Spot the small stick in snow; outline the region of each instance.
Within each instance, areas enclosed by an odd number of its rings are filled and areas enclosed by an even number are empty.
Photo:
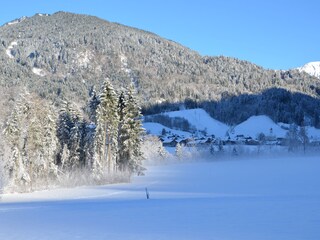
[[[149,199],[149,193],[147,188],[145,188],[146,194],[146,198]]]

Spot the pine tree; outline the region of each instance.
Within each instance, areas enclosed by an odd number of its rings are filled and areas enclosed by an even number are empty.
[[[181,160],[183,156],[183,148],[181,144],[179,143],[177,143],[175,149],[175,154],[178,159]]]
[[[80,146],[81,152],[81,156],[80,158],[83,165],[89,169],[93,168],[95,152],[95,142],[96,126],[93,122],[89,124],[84,122],[83,125],[83,133],[82,140]]]
[[[117,103],[117,99],[116,94],[109,80],[105,80],[102,91],[100,95],[100,103],[97,109],[96,117],[97,121],[96,127],[95,150],[96,150],[95,159],[93,166],[93,170],[97,175],[101,175],[106,168],[110,172],[114,171],[116,167],[116,161],[118,150],[117,151],[118,139],[118,125],[119,121],[118,118]]]
[[[51,178],[55,179],[58,173],[57,170],[57,166],[55,163],[55,157],[58,144],[58,139],[56,135],[56,120],[54,116],[54,112],[52,110],[46,115],[45,116],[45,121],[46,123],[43,130],[43,144],[45,151],[44,157],[47,159],[47,165],[46,178],[47,184]]]
[[[73,123],[73,127],[70,129],[69,142],[69,148],[70,154],[69,161],[66,162],[66,166],[71,170],[72,170],[76,169],[80,167],[80,154],[81,148],[80,150],[80,145],[82,134],[81,122],[80,121],[76,121]]]
[[[163,146],[162,142],[160,140],[159,142],[159,146],[157,151],[161,159],[162,160],[166,159],[168,157],[168,153]]]
[[[117,105],[119,119],[118,132],[118,153],[117,164],[118,168],[120,171],[124,171],[126,167],[129,157],[129,149],[127,149],[127,147],[125,143],[129,139],[129,135],[127,130],[126,107],[126,103],[125,94],[122,90],[118,98],[118,107]]]
[[[17,102],[5,126],[4,130],[4,134],[9,145],[11,154],[6,163],[6,167],[10,180],[10,184],[14,186],[16,185],[20,185],[21,181],[25,181],[29,178],[22,179],[26,174],[22,160],[21,146],[20,142],[21,138],[20,137],[23,130],[21,121],[23,113],[25,108],[20,95],[20,98]]]
[[[143,170],[141,164],[143,157],[141,150],[141,139],[143,132],[142,124],[141,119],[141,111],[137,100],[134,93],[134,87],[135,86],[131,85],[128,90],[125,96],[123,92],[119,95],[118,107],[119,117],[119,134],[118,138],[119,152],[118,166],[121,171],[129,170],[131,172],[141,174]]]
[[[26,150],[28,161],[29,175],[31,179],[31,190],[34,185],[44,186],[49,184],[49,180],[57,178],[57,169],[54,163],[54,158],[58,142],[56,135],[56,125],[54,117],[54,112],[52,108],[47,104],[43,103],[41,99],[33,98],[30,104],[30,111],[28,119],[29,125],[27,128],[27,133]]]
[[[68,169],[68,170],[77,168],[80,164],[80,143],[82,134],[81,131],[81,125],[80,114],[73,108],[69,102],[64,102],[58,118],[57,127],[57,136],[60,144],[56,163],[64,169]],[[66,145],[69,153],[67,159],[62,157],[66,157],[62,153]]]
[[[7,123],[5,130],[6,139],[11,146],[11,156],[8,161],[7,169],[9,170],[9,175],[12,181],[12,187],[22,190],[33,190],[33,186],[38,185],[42,185],[44,180],[48,184],[49,175],[55,176],[55,166],[53,161],[57,142],[55,135],[55,122],[52,118],[53,112],[51,108],[43,100],[29,94],[25,94],[20,96],[10,118]]]
[[[87,112],[89,116],[89,118],[91,122],[96,124],[97,122],[96,116],[98,105],[99,107],[100,101],[99,95],[97,95],[94,87],[93,87],[90,92],[90,97],[89,102],[87,108]]]

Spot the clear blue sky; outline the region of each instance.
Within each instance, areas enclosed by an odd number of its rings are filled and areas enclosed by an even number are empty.
[[[178,42],[204,55],[214,56],[219,55],[230,56],[253,62],[266,68],[279,69],[285,69],[297,67],[311,61],[320,61],[320,0],[222,0],[218,1],[212,0],[159,0],[155,1],[149,0],[18,0],[10,1],[6,0],[0,3],[0,25],[22,16],[31,16],[37,13],[53,13],[59,11],[64,11],[94,15],[107,20],[150,31],[168,39]]]

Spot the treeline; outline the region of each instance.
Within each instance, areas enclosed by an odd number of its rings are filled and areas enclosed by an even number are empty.
[[[272,88],[262,92],[259,94],[244,94],[237,96],[232,96],[227,94],[219,101],[197,101],[190,99],[177,103],[167,103],[157,104],[151,107],[145,108],[142,111],[144,115],[155,114],[159,112],[172,111],[178,110],[182,106],[188,109],[197,108],[203,108],[214,118],[227,124],[232,125],[236,125],[248,119],[249,117],[257,115],[268,115],[273,121],[300,125],[310,125],[320,129],[320,99],[304,94],[296,92],[291,92],[287,90],[279,88]]]
[[[142,155],[140,150],[141,144],[141,136],[143,132],[141,121],[140,108],[135,95],[133,86],[126,90],[116,93],[110,82],[106,79],[100,92],[91,91],[89,99],[84,114],[76,103],[64,102],[59,112],[45,100],[31,94],[21,94],[14,107],[4,127],[2,143],[1,160],[2,184],[6,180],[6,188],[18,191],[28,191],[40,188],[44,188],[53,183],[57,184],[60,180],[67,180],[71,175],[75,178],[84,176],[94,183],[105,183],[115,176],[137,174],[142,174],[143,170],[141,165]]]

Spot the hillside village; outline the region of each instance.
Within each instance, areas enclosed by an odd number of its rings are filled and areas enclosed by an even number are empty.
[[[161,114],[170,118],[172,123],[177,119],[185,119],[189,124],[189,131],[182,131],[181,126],[168,126],[168,121],[162,120],[162,124],[158,122],[152,122],[160,118],[147,116],[145,119],[144,124],[147,134],[158,136],[164,147],[174,147],[178,144],[186,146],[194,146],[201,147],[216,145],[271,145],[288,146],[291,144],[299,145],[320,146],[320,130],[309,126],[303,127],[282,123],[275,123],[268,117],[263,115],[250,117],[250,118],[236,126],[229,126],[212,118],[202,109],[188,109],[190,110],[175,111]]]

